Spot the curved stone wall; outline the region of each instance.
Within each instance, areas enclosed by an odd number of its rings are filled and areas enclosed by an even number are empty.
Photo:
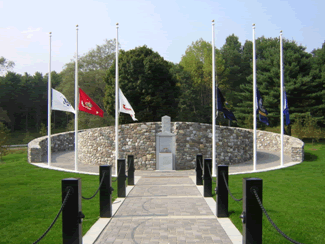
[[[134,155],[136,169],[145,170],[156,170],[156,134],[161,132],[161,122],[150,122],[148,123],[139,123],[119,125],[119,158],[127,158],[127,155]],[[195,165],[195,158],[196,154],[202,154],[204,158],[211,158],[211,149],[212,129],[210,124],[206,124],[190,122],[171,122],[172,133],[176,135],[176,170],[193,169]],[[233,127],[216,126],[216,158],[218,162],[229,165],[243,162],[252,159],[253,151],[253,135],[252,130]],[[114,164],[115,147],[114,142],[115,139],[114,126],[90,129],[79,131],[79,161],[88,164],[96,165],[107,164]],[[280,134],[257,130],[257,149],[273,151],[280,151]],[[47,154],[47,136],[32,140],[28,145],[28,162],[41,162]],[[284,153],[292,156],[292,161],[297,162],[303,161],[304,154],[303,151],[304,143],[299,139],[285,135],[284,138]],[[67,132],[53,135],[52,136],[52,152],[70,150],[74,150],[74,132]]]

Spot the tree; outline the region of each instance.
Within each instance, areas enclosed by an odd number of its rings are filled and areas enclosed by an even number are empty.
[[[15,66],[15,63],[12,61],[7,60],[7,59],[2,56],[0,58],[0,75],[4,74],[7,71],[11,69]]]
[[[225,67],[229,72],[227,78],[227,83],[229,89],[225,90],[225,95],[227,99],[230,109],[233,110],[233,107],[237,106],[238,103],[242,101],[237,97],[235,92],[240,92],[240,85],[246,83],[247,81],[246,77],[250,75],[251,70],[250,63],[251,57],[248,59],[245,57],[244,50],[248,51],[241,44],[238,37],[233,34],[226,38],[226,42],[221,49],[221,53],[223,58],[225,62]]]
[[[309,110],[312,116],[316,117],[316,119],[320,126],[324,127],[325,125],[325,69],[325,41],[321,48],[312,50],[312,54],[313,56],[311,60],[310,80],[309,85],[310,89],[314,91],[307,95],[311,101],[311,104]]]
[[[310,86],[310,79],[309,75],[311,68],[311,54],[305,52],[305,47],[299,46],[293,41],[283,40],[284,85],[286,90],[291,117],[293,119],[298,115],[302,115],[306,113],[308,108],[313,102],[308,94],[318,91],[314,87]],[[280,59],[279,38],[269,38],[261,37],[256,40],[256,60],[257,86],[263,98],[264,106],[269,113],[268,118],[271,126],[276,126],[280,124]],[[252,114],[253,95],[252,81],[253,77],[252,74],[247,77],[247,83],[240,85],[241,91],[235,93],[241,101],[235,109],[235,115],[240,125],[243,125],[248,115]],[[258,125],[264,126],[263,123]]]
[[[183,67],[184,71],[188,72],[190,74],[192,82],[191,87],[193,87],[192,91],[196,91],[195,96],[198,97],[198,103],[193,111],[195,118],[193,118],[193,121],[204,122],[208,123],[212,121],[211,119],[212,101],[212,45],[202,39],[200,39],[188,46],[188,47],[179,64]],[[216,80],[216,84],[223,91],[229,88],[226,80],[228,72],[224,65],[224,61],[219,51],[215,48],[215,62]]]
[[[167,115],[171,116],[172,119],[176,118],[177,106],[178,88],[176,85],[176,81],[170,73],[169,71],[170,67],[169,63],[162,58],[159,54],[146,46],[142,46],[128,51],[121,50],[119,56],[119,86],[132,106],[136,114],[136,118],[140,121],[160,121],[162,116]],[[105,108],[110,115],[114,116],[115,110],[115,63],[114,61],[107,74],[105,79],[106,85],[105,98],[104,100]],[[120,115],[121,121],[123,123],[132,122],[130,115]]]

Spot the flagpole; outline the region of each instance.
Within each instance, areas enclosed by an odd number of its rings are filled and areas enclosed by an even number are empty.
[[[216,97],[216,93],[215,74],[215,29],[214,31],[215,24],[213,19],[212,22],[212,164],[212,173],[213,177],[215,175],[216,155],[216,100],[215,102]]]
[[[115,153],[116,151],[115,158],[115,173],[116,177],[118,175],[117,170],[117,164],[119,153],[119,152],[118,145],[119,147],[118,138],[118,133],[119,115],[118,109],[119,95],[119,82],[118,77],[119,79],[118,68],[118,33],[119,23],[116,23],[116,69],[115,74],[116,72],[115,85]]]
[[[283,114],[284,107],[284,93],[283,89],[284,85],[283,76],[283,52],[282,33],[282,29],[280,32],[280,81],[281,105],[281,111],[280,109],[281,117],[281,157],[280,161],[282,167],[284,163],[284,112]]]
[[[254,130],[253,147],[253,171],[256,171],[256,167],[257,161],[256,157],[257,153],[257,148],[256,141],[257,137],[256,128],[256,112],[257,104],[256,106],[257,101],[256,96],[256,59],[255,34],[255,24],[252,25],[253,31],[253,126]]]
[[[48,84],[48,165],[50,168],[51,164],[51,91],[52,93],[51,88],[52,88],[51,83],[51,36],[52,32],[50,32],[49,35],[49,46],[50,50],[49,55],[49,67]]]
[[[78,25],[76,25],[76,53],[75,72],[75,171],[78,171],[78,94],[79,96],[78,91]]]

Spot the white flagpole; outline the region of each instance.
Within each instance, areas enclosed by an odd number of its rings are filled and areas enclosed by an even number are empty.
[[[118,133],[119,115],[119,110],[118,106],[119,100],[119,82],[118,77],[119,79],[118,68],[118,33],[119,23],[117,23],[116,26],[116,69],[115,88],[115,153],[116,151],[115,158],[115,173],[116,177],[118,175],[117,170],[117,164],[119,153],[119,152],[118,145],[119,147],[118,138]]]
[[[256,110],[257,106],[256,91],[256,56],[255,37],[255,24],[252,25],[253,31],[253,124],[254,130],[253,149],[253,171],[256,171],[256,167],[257,161],[256,157],[257,153],[257,148],[256,141],[257,137],[256,128]]]
[[[78,171],[78,99],[79,95],[78,90],[78,25],[76,25],[76,53],[75,72],[75,171]]]
[[[283,89],[284,85],[283,76],[283,52],[282,33],[282,29],[280,32],[280,81],[281,105],[281,111],[280,109],[281,117],[281,157],[280,162],[281,160],[281,166],[283,166],[284,162],[284,117],[283,113],[284,107],[284,93]]]
[[[215,102],[216,97],[216,93],[215,74],[215,29],[214,31],[215,24],[213,19],[212,22],[212,166],[212,175],[215,176],[215,172],[216,172],[215,168],[216,162],[216,100]]]
[[[49,35],[49,45],[50,49],[49,56],[49,67],[48,84],[48,165],[50,168],[51,162],[51,92],[52,94],[51,87],[52,87],[51,84],[51,36],[52,32],[50,32]]]

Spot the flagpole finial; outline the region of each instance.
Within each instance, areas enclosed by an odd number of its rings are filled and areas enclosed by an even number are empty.
[[[119,23],[116,23],[117,28],[119,25]]]
[[[78,30],[78,25],[76,25],[76,29]]]
[[[255,28],[255,23],[252,24],[253,28]]]
[[[53,32],[49,32],[50,37],[52,33]]]
[[[282,32],[284,31],[280,30],[280,34],[284,33]]]

